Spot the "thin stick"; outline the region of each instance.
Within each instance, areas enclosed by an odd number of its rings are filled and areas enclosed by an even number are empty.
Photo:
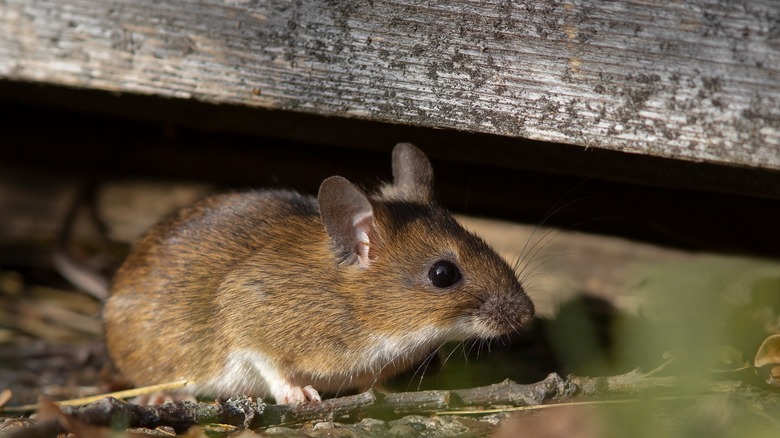
[[[87,404],[108,397],[113,397],[119,399],[125,399],[166,390],[182,388],[186,386],[189,382],[187,379],[173,382],[121,391],[81,398],[55,402],[56,406],[78,406]],[[34,411],[38,409],[38,404],[29,404],[31,405],[0,407],[0,412],[15,413],[20,413]]]

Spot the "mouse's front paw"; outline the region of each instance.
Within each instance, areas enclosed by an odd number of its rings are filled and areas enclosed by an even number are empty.
[[[310,401],[321,401],[321,398],[317,390],[310,385],[304,387],[296,386],[287,388],[286,392],[282,395],[281,399],[277,399],[277,403],[284,404],[298,404]]]

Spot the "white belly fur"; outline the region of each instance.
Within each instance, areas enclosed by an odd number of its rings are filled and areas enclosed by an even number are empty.
[[[430,326],[414,332],[400,336],[391,336],[380,334],[370,334],[369,347],[360,351],[333,353],[344,358],[343,371],[333,374],[325,373],[311,374],[301,373],[294,370],[280,370],[272,358],[256,350],[244,349],[229,353],[223,371],[217,376],[203,383],[196,382],[192,390],[199,394],[220,397],[228,397],[240,394],[264,398],[271,397],[277,398],[286,393],[292,388],[311,385],[320,392],[336,393],[355,388],[362,390],[373,384],[377,378],[387,370],[400,370],[421,361],[427,355],[447,341],[464,339],[475,330],[470,324],[459,323],[447,328],[441,328]]]

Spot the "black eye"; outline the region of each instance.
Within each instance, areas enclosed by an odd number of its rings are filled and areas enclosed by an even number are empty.
[[[433,264],[428,274],[429,278],[434,286],[441,288],[445,288],[451,286],[459,281],[462,277],[462,276],[458,268],[452,263],[444,259]]]

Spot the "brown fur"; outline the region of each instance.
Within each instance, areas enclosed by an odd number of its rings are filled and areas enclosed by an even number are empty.
[[[333,237],[323,224],[317,199],[287,191],[258,191],[211,196],[181,211],[154,227],[138,242],[115,277],[105,314],[108,347],[117,366],[136,384],[150,384],[184,378],[199,382],[208,381],[223,371],[228,351],[250,349],[271,358],[287,379],[298,385],[321,384],[334,379],[347,387],[368,384],[381,369],[367,367],[361,353],[373,349],[371,333],[393,338],[429,327],[444,327],[458,320],[478,320],[488,329],[474,332],[472,336],[485,336],[485,330],[500,334],[519,329],[533,317],[533,306],[508,265],[482,240],[463,229],[449,214],[431,201],[432,172],[425,156],[411,145],[401,145],[394,152],[394,185],[385,186],[379,194],[369,197],[372,214],[367,233],[369,244],[367,267],[342,256],[356,248],[344,244],[351,236]],[[464,278],[448,289],[435,288],[427,277],[431,264],[444,258],[458,263]],[[437,339],[423,349],[402,352],[381,374],[387,375],[407,367],[443,341]],[[323,190],[342,190],[326,180],[319,196],[324,200]],[[332,208],[334,216],[341,208]]]

